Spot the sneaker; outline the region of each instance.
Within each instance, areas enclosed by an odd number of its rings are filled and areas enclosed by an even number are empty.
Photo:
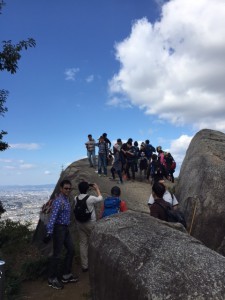
[[[88,268],[82,268],[82,272],[88,272]]]
[[[78,282],[79,278],[79,277],[75,275],[75,276],[71,274],[68,278],[63,277],[66,275],[62,276],[62,280],[60,280],[64,283],[74,283]]]
[[[48,279],[48,285],[53,288],[56,289],[63,289],[64,285],[56,278],[52,279]]]

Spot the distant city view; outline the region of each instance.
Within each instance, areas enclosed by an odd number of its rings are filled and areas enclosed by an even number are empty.
[[[31,228],[35,228],[39,219],[40,210],[43,204],[47,202],[53,191],[55,186],[53,183],[49,185],[43,185],[21,186],[0,186],[0,199],[6,211],[2,216],[1,220],[9,219],[23,223],[27,221],[31,223]]]

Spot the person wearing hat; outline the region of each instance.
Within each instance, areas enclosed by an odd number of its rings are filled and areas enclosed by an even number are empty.
[[[115,214],[126,211],[127,209],[126,202],[120,200],[121,192],[120,188],[118,186],[114,186],[111,190],[111,196],[107,197],[104,201],[104,205],[102,211],[102,218]]]

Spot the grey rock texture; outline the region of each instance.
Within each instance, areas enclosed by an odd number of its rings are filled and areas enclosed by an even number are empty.
[[[225,235],[225,177],[225,134],[218,131],[205,129],[198,132],[191,141],[182,165],[176,189],[176,195],[180,201],[180,205],[185,213],[188,225],[188,230],[191,231],[191,235],[202,241],[204,244],[212,249],[220,251],[220,253],[225,254],[225,249],[223,240]]]
[[[60,190],[60,182],[64,179],[69,179],[72,184],[72,190],[70,196],[70,202],[72,207],[71,220],[71,224],[70,229],[73,234],[74,242],[76,242],[78,238],[75,224],[75,220],[73,212],[74,206],[74,197],[79,194],[78,185],[80,181],[85,180],[90,183],[97,183],[100,188],[103,197],[110,195],[111,188],[116,185],[118,185],[116,181],[110,181],[109,178],[111,175],[110,170],[111,166],[108,166],[108,177],[99,177],[93,168],[89,167],[88,159],[85,158],[75,162],[70,165],[62,172],[53,192],[50,198],[54,198],[55,194],[58,194]],[[151,186],[149,183],[137,181],[138,182],[126,182],[120,186],[122,194],[121,195],[121,199],[126,201],[129,210],[138,211],[143,211],[149,213],[149,209],[147,205],[147,201],[150,195],[151,191]],[[33,239],[33,243],[37,246],[44,255],[51,255],[52,248],[52,244],[45,245],[42,240],[45,234],[45,230],[43,222],[39,221],[38,225],[35,231]],[[101,209],[101,204],[97,204],[96,207],[97,216],[99,217]],[[95,195],[95,192],[93,190],[89,190],[89,194]]]
[[[225,299],[225,258],[212,250],[204,246],[201,242],[185,233],[174,228],[183,230],[183,226],[160,221],[144,213],[130,212],[125,212],[99,221],[94,230],[91,236],[89,251],[90,272],[89,271],[93,300],[128,300],[172,299],[170,300],[180,299],[184,300],[188,299],[209,300]]]

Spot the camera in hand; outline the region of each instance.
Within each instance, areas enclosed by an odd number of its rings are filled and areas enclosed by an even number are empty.
[[[95,185],[93,183],[89,183],[89,187],[93,187]]]

